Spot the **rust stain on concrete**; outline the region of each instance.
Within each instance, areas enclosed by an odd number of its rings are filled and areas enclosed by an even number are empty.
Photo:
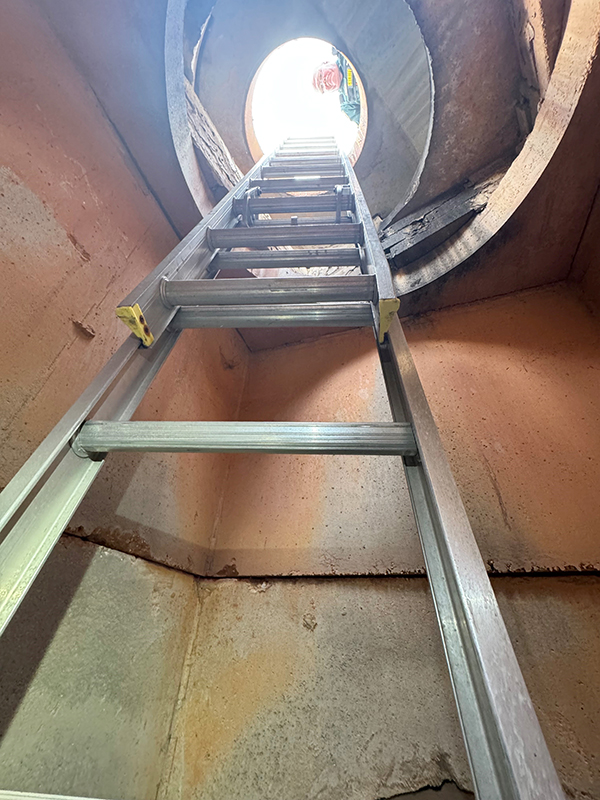
[[[190,790],[203,784],[211,771],[217,767],[231,749],[239,736],[247,728],[258,713],[280,699],[283,693],[294,685],[296,677],[296,653],[287,646],[273,642],[267,646],[250,653],[242,660],[225,666],[213,682],[195,687],[188,699],[189,704],[183,734],[187,744],[193,755],[186,754],[186,783]],[[197,725],[200,718],[203,725]]]
[[[197,627],[185,670],[171,738],[170,766],[166,777],[172,794],[174,785],[181,797],[197,796],[212,774],[227,761],[238,742],[258,718],[283,701],[310,673],[314,660],[314,645],[291,598],[284,598],[283,604],[276,598],[270,599],[263,585],[224,581],[214,588],[206,586],[200,589],[200,612],[197,619]],[[264,625],[264,604],[274,624]],[[251,600],[261,596],[261,602]]]
[[[577,565],[600,566],[598,539],[600,520],[600,497],[597,490],[600,475],[600,326],[598,318],[590,313],[574,290],[563,285],[468,305],[406,321],[406,333],[483,555],[500,571],[553,569]]]

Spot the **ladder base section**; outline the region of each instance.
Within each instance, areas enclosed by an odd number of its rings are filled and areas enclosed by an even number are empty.
[[[183,307],[175,315],[169,327],[173,330],[182,330],[188,328],[212,328],[289,327],[372,327],[375,323],[372,304],[367,302],[342,302],[338,303],[292,304],[274,304],[223,306]]]
[[[116,451],[169,452],[252,452],[308,454],[340,454],[414,456],[417,451],[411,425],[404,423],[323,423],[301,422],[133,422],[91,421],[84,425],[72,446],[76,454],[82,457]]]

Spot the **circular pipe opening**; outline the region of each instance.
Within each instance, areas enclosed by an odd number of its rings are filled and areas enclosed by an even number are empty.
[[[348,155],[352,164],[357,161],[365,140],[368,122],[367,100],[363,84],[356,69],[346,56],[324,40],[306,37],[291,40],[276,48],[264,60],[255,74],[247,94],[244,116],[246,141],[255,163],[266,152],[270,152],[289,136],[311,136],[334,135],[340,147]],[[314,87],[318,84],[324,92]]]

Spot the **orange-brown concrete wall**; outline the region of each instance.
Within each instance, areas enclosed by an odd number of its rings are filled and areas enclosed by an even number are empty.
[[[576,288],[562,285],[463,306],[404,322],[406,334],[484,558],[497,570],[546,569],[584,569],[600,567],[600,318],[589,311]]]
[[[0,485],[5,485],[128,334],[115,316],[114,307],[179,241],[101,110],[94,95],[50,29],[39,9],[27,0],[5,0],[0,29],[0,315],[1,352],[0,441]],[[196,547],[211,533],[227,462],[222,455],[174,462],[163,455],[153,459],[106,465],[87,505],[81,509],[87,534],[97,529],[126,549],[127,538],[146,520],[157,517],[173,538],[175,530],[188,535],[193,520]],[[234,331],[189,331],[184,336],[139,410],[140,417],[180,419],[231,417],[236,413],[245,373],[245,349]]]
[[[214,550],[207,574],[243,575],[292,574],[383,574],[391,572],[423,572],[424,565],[399,457],[364,456],[239,454],[232,457],[220,519],[215,531]],[[239,419],[250,420],[360,422],[392,421],[374,337],[368,328],[322,337],[316,340],[252,354]]]

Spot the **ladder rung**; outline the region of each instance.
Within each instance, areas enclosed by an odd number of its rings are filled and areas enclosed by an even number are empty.
[[[299,157],[287,156],[276,156],[270,159],[269,166],[290,167],[306,166],[311,167],[321,166],[342,167],[342,160],[340,157],[323,155],[307,155]]]
[[[211,269],[216,270],[310,268],[323,267],[360,266],[361,262],[360,250],[354,246],[353,248],[310,249],[300,249],[281,251],[272,250],[247,252],[243,251],[219,251],[211,263]]]
[[[191,328],[239,328],[264,327],[372,327],[374,323],[372,303],[367,302],[337,302],[333,303],[287,304],[267,304],[222,306],[181,307],[169,325],[172,330],[181,330]]]
[[[330,135],[328,136],[307,136],[309,137],[296,136],[288,137],[283,143],[284,146],[291,143],[298,143],[305,144],[303,143],[324,142],[329,142],[336,143],[336,138]]]
[[[282,178],[251,179],[249,182],[249,188],[259,187],[263,193],[306,192],[331,191],[338,185],[346,185],[350,182],[346,176],[299,177],[287,176]]]
[[[311,148],[295,146],[288,148],[282,148],[275,153],[275,157],[292,157],[297,158],[307,156],[316,156],[339,157],[339,151],[333,148],[329,149],[321,147],[320,148],[310,147]]]
[[[335,225],[339,224],[344,225],[355,222],[353,216],[351,216],[351,212],[343,211],[338,222],[335,215],[329,214],[326,216],[318,217],[296,216],[295,226],[305,227],[310,226]],[[275,227],[290,226],[290,220],[292,215],[288,215],[282,219],[271,216],[265,219],[258,218],[252,220],[252,227],[269,228]]]
[[[267,422],[243,422],[193,421],[181,422],[135,421],[131,422],[92,421],[85,423],[72,445],[79,456],[117,451],[166,452],[245,452],[414,456],[417,451],[411,426],[406,423]]]
[[[346,177],[343,168],[334,166],[313,166],[309,164],[304,164],[300,166],[285,166],[273,165],[275,166],[265,165],[262,169],[262,177],[288,177],[307,175],[312,175],[332,177]]]
[[[370,275],[346,276],[281,278],[239,278],[227,280],[206,279],[187,281],[163,281],[161,285],[161,297],[167,306],[205,306],[251,304],[266,304],[281,303],[296,304],[322,302],[369,302],[375,300],[376,288],[375,276]]]
[[[233,205],[233,211],[234,215],[248,211],[252,214],[301,213],[311,212],[315,213],[326,212],[335,212],[338,207],[338,198],[335,194],[324,195],[274,198],[266,197],[253,198],[247,201],[243,199],[235,199]],[[354,196],[341,193],[339,199],[339,207],[341,211],[354,210]]]
[[[350,223],[338,224],[334,223],[322,225],[301,225],[263,226],[244,228],[240,227],[227,229],[207,229],[207,242],[209,247],[213,249],[221,248],[306,245],[337,244],[362,244],[364,240],[363,227],[360,223]]]

